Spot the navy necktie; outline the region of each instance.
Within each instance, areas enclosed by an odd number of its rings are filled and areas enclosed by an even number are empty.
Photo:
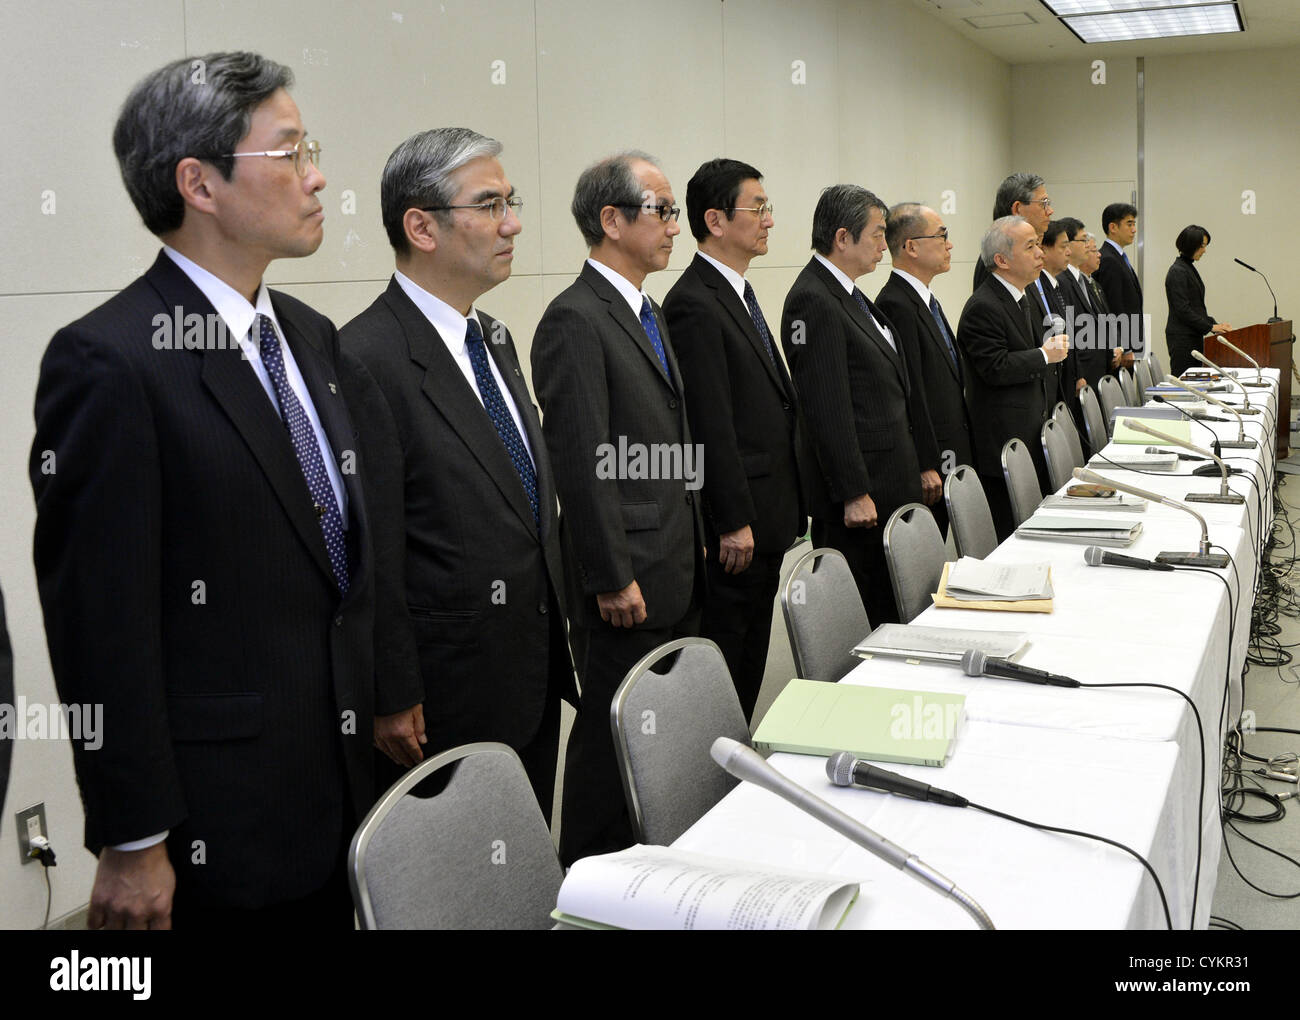
[[[935,296],[931,294],[929,309],[939,331],[944,340],[959,377],[961,376],[961,370],[960,361],[957,355],[953,341],[945,324],[940,304]]]
[[[772,335],[759,306],[753,289],[749,281],[744,281],[744,303],[774,367],[777,365],[772,342]]]
[[[479,324],[475,318],[467,318],[466,345],[482,402],[519,476],[531,508],[535,523],[540,530],[540,507],[535,468],[489,366],[486,346]]]
[[[666,358],[666,354],[649,298],[644,296],[639,319],[664,371],[671,381],[671,375]]]
[[[276,394],[283,422],[288,432],[321,525],[327,551],[339,590],[346,595],[349,585],[348,561],[344,528],[338,503],[329,479],[320,447],[310,420],[287,378],[279,341],[270,319],[258,313],[255,324],[258,330],[260,355]]]

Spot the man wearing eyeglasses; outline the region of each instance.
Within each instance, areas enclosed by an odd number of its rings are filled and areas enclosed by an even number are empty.
[[[360,485],[369,463],[356,457],[354,428],[338,382],[339,344],[331,322],[293,298],[268,290],[262,278],[272,259],[310,255],[322,241],[321,172],[289,88],[290,69],[251,53],[216,53],[172,63],[140,81],[125,102],[114,130],[114,146],[128,191],[147,228],[166,245],[152,267],[116,297],[56,334],[42,359],[30,473],[38,505],[34,555],[54,676],[66,704],[102,704],[102,746],[72,745],[85,811],[85,843],[99,858],[87,919],[92,927],[246,929],[256,925],[352,928],[344,862],[349,837],[374,798],[370,743],[376,618],[368,520]]]
[[[604,159],[582,172],[576,186],[571,210],[590,252],[577,280],[550,303],[536,330],[532,350],[533,377],[543,414],[543,428],[559,491],[573,653],[583,690],[566,752],[560,850],[561,862],[630,845],[632,837],[610,729],[610,700],[632,665],[661,644],[698,633],[704,541],[698,494],[703,466],[688,427],[683,377],[662,311],[641,289],[647,276],[668,266],[679,215],[668,180],[650,156],[635,151]]]
[[[564,623],[561,552],[556,524],[556,491],[538,418],[510,332],[474,302],[511,275],[521,205],[498,157],[502,144],[466,128],[441,128],[418,133],[400,144],[386,162],[381,181],[382,218],[396,257],[396,270],[385,292],[340,331],[342,343],[375,382],[383,399],[356,410],[363,425],[376,417],[391,422],[400,440],[388,450],[393,463],[371,495],[377,514],[398,523],[397,569],[418,657],[418,670],[377,677],[376,741],[395,764],[379,762],[381,788],[429,755],[475,741],[505,742],[519,754],[545,818],[550,816],[555,781],[561,697],[576,700]],[[390,565],[380,560],[381,582]]]
[[[1033,227],[1041,242],[1054,210],[1042,177],[1034,173],[1018,172],[1009,175],[1001,182],[995,196],[993,221],[1012,215],[1023,217]],[[975,264],[973,290],[977,290],[990,273],[980,257]],[[1030,295],[1036,301],[1037,295]]]
[[[757,168],[733,159],[714,159],[702,165],[687,184],[688,223],[699,247],[694,259],[668,294],[663,305],[683,375],[692,434],[706,453],[703,514],[709,550],[707,588],[700,633],[722,649],[745,715],[752,717],[765,671],[775,597],[784,553],[807,527],[795,452],[797,416],[793,386],[754,290],[744,276],[753,258],[767,254],[767,234],[774,225],[773,210]]]
[[[888,211],[885,239],[891,254],[892,272],[877,298],[877,305],[892,324],[906,356],[918,399],[923,400],[938,452],[938,468],[941,478],[961,464],[974,465],[969,416],[964,389],[968,369],[956,342],[956,334],[931,287],[934,278],[950,270],[952,245],[941,216],[929,207],[910,202],[897,204]],[[938,499],[930,506],[942,533],[949,519],[943,499]]]

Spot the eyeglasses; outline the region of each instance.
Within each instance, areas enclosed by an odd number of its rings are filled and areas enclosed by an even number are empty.
[[[758,215],[760,219],[772,216],[774,212],[774,204],[770,202],[766,202],[756,207],[733,207],[726,211],[730,212],[741,211],[747,211],[754,212]]]
[[[1045,209],[1051,206],[1053,200],[1046,196],[1041,199],[1032,199],[1022,204],[1041,204]]]
[[[213,159],[224,158],[237,158],[255,156],[283,159],[292,158],[295,171],[299,177],[305,177],[308,163],[313,167],[319,167],[321,147],[319,141],[302,138],[293,149],[230,153],[207,158]]]
[[[518,215],[524,204],[523,198],[513,195],[507,198],[499,196],[480,203],[470,204],[418,207],[423,211],[431,212],[464,209],[487,210],[491,219],[495,221],[504,220],[507,207]]]
[[[616,204],[615,208],[626,209],[634,209],[658,216],[660,220],[666,223],[677,220],[680,214],[680,208],[663,202],[654,204],[648,203],[636,205],[628,204]]]
[[[908,239],[910,240],[929,239],[940,239],[946,242],[949,238],[949,232],[945,227],[935,234],[929,235],[918,235]]]

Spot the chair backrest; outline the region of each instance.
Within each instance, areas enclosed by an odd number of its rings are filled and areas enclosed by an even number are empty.
[[[635,838],[640,844],[669,845],[714,805],[738,782],[713,762],[709,750],[720,735],[748,744],[750,732],[723,654],[714,642],[699,638],[682,638],[660,645],[632,667],[612,699],[610,714],[615,748]]]
[[[791,568],[781,587],[781,603],[797,675],[801,678],[829,682],[837,682],[860,662],[851,650],[871,632],[872,627],[847,560],[839,551],[831,548],[817,548],[805,553]]]
[[[1154,350],[1148,344],[1148,352],[1149,366],[1152,378],[1156,382],[1162,382],[1166,374],[1163,364]]]
[[[1126,406],[1123,391],[1117,379],[1109,374],[1100,378],[1098,386],[1098,395],[1107,436],[1111,436],[1113,429],[1112,421],[1115,409],[1121,406]]]
[[[974,468],[969,465],[959,465],[950,472],[944,482],[944,497],[952,527],[954,542],[958,556],[972,556],[982,559],[994,550],[999,544],[983,484]]]
[[[1071,459],[1073,466],[1080,467],[1086,464],[1081,440],[1073,416],[1065,402],[1061,401],[1056,404],[1053,413],[1053,417],[1059,429],[1064,435],[1069,443]]]
[[[931,594],[937,591],[946,557],[946,544],[930,510],[920,503],[909,503],[900,507],[891,514],[883,532],[883,545],[896,603],[902,623],[909,623],[932,604]]]
[[[1010,500],[1014,523],[1017,527],[1032,515],[1041,502],[1043,497],[1036,469],[1028,448],[1019,438],[1013,438],[1004,445],[1001,454],[1001,462]]]
[[[1139,390],[1138,399],[1134,406],[1142,406],[1147,401],[1146,390],[1153,385],[1152,371],[1150,363],[1145,360],[1139,360],[1135,362],[1134,369],[1135,380]]]
[[[1096,394],[1090,386],[1086,386],[1079,391],[1080,404],[1083,410],[1085,430],[1091,452],[1095,457],[1107,444],[1109,439],[1104,416],[1099,404]]]
[[[1127,368],[1120,368],[1118,375],[1121,391],[1127,406],[1140,406],[1143,401],[1139,401],[1137,386],[1133,372]]]
[[[1075,464],[1068,440],[1059,422],[1054,419],[1050,419],[1043,424],[1040,437],[1047,465],[1050,484],[1055,489],[1059,489],[1071,481],[1074,467],[1083,465]]]
[[[426,759],[395,783],[373,807],[353,837],[349,853],[348,872],[355,907],[362,929],[548,929],[563,874],[551,837],[524,769],[513,749],[498,743],[475,743],[454,748]],[[432,796],[424,796],[426,789],[441,786]]]

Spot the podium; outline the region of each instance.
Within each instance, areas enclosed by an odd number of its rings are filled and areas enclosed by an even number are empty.
[[[1289,439],[1292,373],[1292,350],[1295,339],[1291,319],[1274,322],[1261,323],[1227,332],[1225,338],[1255,359],[1261,367],[1272,367],[1280,370],[1276,448],[1278,460],[1289,456]],[[1252,367],[1249,363],[1211,336],[1203,339],[1203,353],[1213,361],[1224,367]],[[1252,376],[1243,376],[1243,382]]]

